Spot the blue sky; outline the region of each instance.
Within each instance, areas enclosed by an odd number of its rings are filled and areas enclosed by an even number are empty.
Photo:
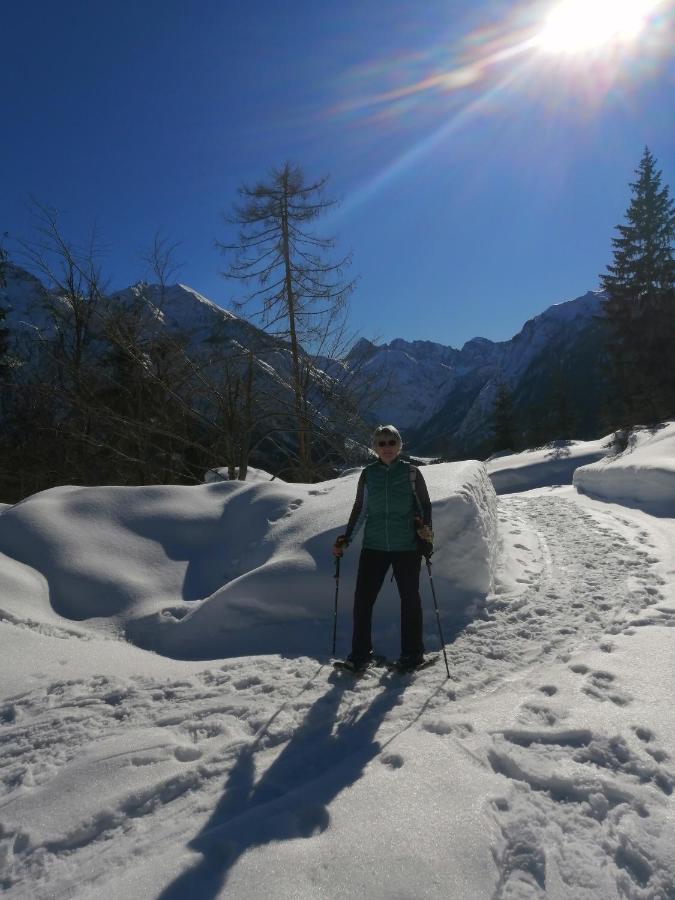
[[[238,288],[218,275],[224,264],[213,243],[230,237],[220,215],[231,207],[238,184],[254,182],[288,158],[301,164],[310,177],[330,174],[328,193],[343,202],[317,229],[336,237],[339,250],[353,252],[352,274],[358,277],[351,314],[353,328],[368,337],[426,339],[459,346],[475,335],[505,340],[545,307],[594,288],[610,256],[612,233],[628,205],[630,180],[646,144],[656,156],[666,181],[675,189],[675,80],[673,2],[665,0],[640,38],[629,46],[573,56],[546,56],[526,45],[553,3],[345,0],[338,5],[318,0],[204,0],[190,4],[173,0],[28,2],[3,9],[0,73],[4,87],[0,148],[0,232],[30,238],[29,196],[60,210],[65,234],[82,239],[96,222],[107,246],[104,263],[115,287],[127,285],[145,274],[139,255],[158,229],[181,245],[179,279],[226,307]]]

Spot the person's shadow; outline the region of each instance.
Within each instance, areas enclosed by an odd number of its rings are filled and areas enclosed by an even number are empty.
[[[400,679],[388,681],[372,703],[364,710],[358,706],[338,723],[337,713],[350,677],[335,674],[331,688],[313,704],[277,758],[256,782],[255,754],[275,739],[268,729],[280,711],[275,714],[252,744],[242,752],[228,776],[222,796],[208,821],[187,846],[202,854],[202,859],[175,879],[160,895],[158,900],[183,900],[194,897],[210,900],[218,895],[235,863],[249,849],[276,841],[308,838],[325,830],[330,820],[328,805],[339,793],[358,779],[369,761],[377,755],[381,746],[374,738],[387,713],[397,704],[406,684]]]

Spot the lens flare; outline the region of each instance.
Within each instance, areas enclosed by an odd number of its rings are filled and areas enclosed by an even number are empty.
[[[569,120],[593,116],[602,105],[627,102],[639,85],[656,76],[675,46],[675,0],[514,0],[507,17],[468,27],[427,22],[428,38],[420,41],[422,31],[416,18],[409,46],[402,42],[399,51],[365,60],[340,76],[335,102],[322,114],[350,127],[358,137],[359,153],[377,147],[377,156],[388,136],[401,141],[402,149],[383,165],[380,160],[370,180],[352,193],[350,201],[339,208],[342,216],[368,200],[408,169],[419,166],[439,146],[468,139],[472,126],[491,116],[498,116],[506,137],[532,121],[551,135],[552,154],[562,145],[556,129]],[[530,110],[529,116],[502,114],[510,108]]]
[[[564,0],[552,9],[541,32],[535,39],[535,46],[551,53],[578,54],[595,50],[610,44],[629,43],[639,36],[646,26],[650,17],[660,0]]]

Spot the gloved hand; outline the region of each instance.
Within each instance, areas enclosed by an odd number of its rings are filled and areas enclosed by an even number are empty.
[[[347,545],[346,537],[343,535],[337,537],[333,546],[332,550],[333,556],[337,558],[341,558]]]
[[[417,535],[419,539],[428,544],[433,545],[434,534],[432,529],[430,526],[421,524],[421,527],[417,527]]]
[[[420,516],[415,519],[416,532],[420,549],[425,558],[429,559],[433,553],[433,544],[434,534],[431,526],[424,524]]]

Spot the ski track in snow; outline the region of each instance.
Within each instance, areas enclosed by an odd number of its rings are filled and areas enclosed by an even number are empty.
[[[477,765],[504,777],[504,791],[489,808],[502,839],[493,849],[499,878],[494,900],[546,897],[548,885],[556,885],[560,896],[584,900],[601,897],[664,900],[675,898],[675,875],[666,862],[675,834],[667,809],[674,782],[671,761],[654,733],[636,719],[631,734],[616,735],[568,723],[555,680],[540,678],[548,663],[565,666],[581,650],[598,647],[607,654],[606,670],[569,663],[580,692],[597,703],[629,708],[633,699],[611,671],[612,637],[652,625],[675,626],[675,613],[664,604],[663,580],[653,569],[657,560],[647,532],[630,519],[593,516],[567,497],[515,495],[499,499],[500,533],[517,550],[522,567],[516,588],[489,595],[484,615],[467,626],[447,649],[452,679],[446,681],[443,660],[411,679],[373,672],[356,681],[310,659],[291,660],[268,657],[232,660],[172,682],[126,676],[53,681],[9,699],[0,709],[0,884],[8,898],[78,896],[86,872],[86,889],[94,890],[110,882],[111,872],[159,846],[182,846],[194,837],[194,820],[207,821],[222,794],[223,783],[245,756],[250,757],[258,787],[268,771],[275,774],[262,790],[253,789],[217,824],[220,830],[254,819],[262,830],[273,804],[326,776],[338,761],[330,752],[334,735],[364,721],[375,700],[392,693],[376,734],[377,759],[392,770],[405,767],[405,756],[397,753],[396,737],[409,729],[420,729],[470,755]],[[99,742],[148,729],[148,741],[116,754],[120,766],[137,767],[144,775],[137,788],[104,800],[78,827],[39,841],[29,832],[6,827],[13,806],[46,786]],[[514,727],[489,734],[471,724],[480,702],[517,679],[531,696],[521,704]],[[295,800],[292,837],[308,837],[330,826],[330,808],[305,808]],[[300,730],[305,735],[290,758],[277,762]],[[356,739],[340,752],[361,753]],[[1,627],[19,627],[6,618]]]

